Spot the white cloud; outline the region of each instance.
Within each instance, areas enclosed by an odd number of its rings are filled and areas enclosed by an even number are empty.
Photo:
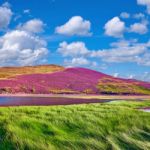
[[[130,18],[130,14],[126,12],[122,12],[120,15],[121,18],[125,19]]]
[[[10,8],[11,7],[10,3],[6,2],[1,5],[4,7]]]
[[[85,66],[90,64],[91,62],[85,58],[81,57],[76,57],[78,58],[74,58],[70,60],[67,60],[67,59],[64,61],[65,65],[70,66]]]
[[[71,18],[68,22],[61,26],[56,27],[55,31],[56,33],[65,35],[70,36],[76,35],[83,36],[89,36],[91,35],[90,31],[91,29],[91,25],[90,21],[86,20],[85,20],[80,16],[75,16]]]
[[[147,53],[144,53],[143,57],[139,57],[138,62],[138,64],[141,64],[145,66],[150,66],[150,52],[145,52]]]
[[[133,15],[133,18],[138,19],[144,19],[145,17],[146,16],[142,13],[137,13]]]
[[[43,29],[45,25],[42,20],[38,19],[34,19],[27,21],[25,24],[19,25],[18,29],[19,27],[19,29],[34,33],[39,33],[44,31],[44,29]]]
[[[25,14],[30,14],[30,9],[26,9],[22,12]]]
[[[130,46],[132,47],[128,46],[130,47],[123,47],[108,49],[101,50],[95,51],[94,50],[91,54],[92,57],[100,57],[103,61],[108,62],[117,62],[115,63],[124,62],[133,62],[138,60],[138,56],[141,54],[142,54],[147,50],[142,46]]]
[[[147,24],[145,23],[134,23],[134,24],[130,26],[130,32],[132,32],[140,34],[144,34],[148,32]]]
[[[132,62],[136,63],[140,65],[146,66],[150,66],[150,54],[149,50],[150,46],[150,42],[144,43],[139,43],[135,41],[128,41],[128,44],[121,46],[123,44],[119,44],[120,42],[119,40],[118,45],[118,47],[116,47],[116,46],[109,49],[100,50],[94,51],[91,52],[91,56],[94,57],[99,57],[105,62],[121,63],[122,62]]]
[[[14,30],[5,34],[4,36],[0,37],[0,66],[4,66],[23,65],[32,65],[43,61],[48,53],[48,51],[46,47],[46,42],[42,40],[38,37],[32,35],[25,31]]]
[[[100,68],[98,69],[105,70],[109,67],[108,66],[107,64],[100,64],[98,67]]]
[[[146,60],[146,56],[143,55],[148,52],[149,44],[147,43],[137,43],[134,41],[125,41],[126,44],[123,46],[124,45],[120,44],[120,40],[117,45],[117,42],[115,46],[116,47],[109,48],[111,49],[106,49],[94,51],[91,52],[91,56],[94,57],[99,57],[105,62],[113,62],[117,63],[126,62],[134,62],[141,65],[147,65],[145,64]],[[142,59],[143,61],[143,62],[141,61]],[[122,44],[122,41],[121,42]]]
[[[137,0],[137,3],[140,5],[146,6],[147,7],[147,11],[149,15],[150,13],[150,0]]]
[[[114,73],[113,77],[114,76],[115,77],[119,77],[119,73]]]
[[[129,74],[127,78],[130,79],[134,79],[135,77],[135,75],[131,74],[130,75]]]
[[[94,62],[91,62],[91,66],[96,67],[98,66],[98,63],[96,61],[92,61]],[[101,67],[102,67],[102,66],[101,65]],[[103,65],[103,67],[104,67],[104,66]]]
[[[134,79],[132,78],[137,79],[142,81],[146,81],[150,82],[150,72],[144,72],[143,74],[143,72],[139,74],[130,74],[127,76],[126,77],[126,78],[130,79]]]
[[[145,81],[149,81],[150,83],[150,72],[144,72],[144,74],[143,74],[138,78],[141,80]]]
[[[31,65],[40,63],[44,63],[47,59],[48,52],[47,45],[46,41],[31,33],[37,33],[43,31],[43,27],[44,25],[42,21],[38,19],[33,19],[22,25],[19,26],[20,30],[14,30],[8,31],[3,29],[6,29],[10,23],[13,14],[10,8],[11,7],[9,3],[7,2],[0,6],[0,30],[4,31],[6,32],[2,34],[4,35],[0,35],[0,66],[14,66]]]
[[[97,62],[88,60],[87,57],[89,57],[89,56],[91,52],[86,48],[85,43],[81,42],[74,42],[70,43],[70,44],[66,42],[63,42],[59,44],[59,48],[56,50],[60,53],[65,57],[71,57],[71,59],[65,59],[64,63],[66,64],[64,65],[71,66],[85,66],[90,65],[92,67],[97,67]]]
[[[67,42],[63,42],[59,44],[59,47],[57,51],[63,55],[64,56],[74,56],[72,57],[83,55],[87,55],[89,52],[85,45],[85,43],[81,42],[75,42],[68,44]]]
[[[122,40],[115,43],[112,43],[110,48],[108,49],[93,50],[89,50],[83,42],[74,42],[69,44],[65,42],[61,43],[58,49],[58,53],[59,51],[63,56],[68,57],[76,58],[80,57],[87,58],[99,58],[104,62],[111,63],[115,63],[130,62],[140,64],[138,65],[150,66],[150,54],[149,50],[150,46],[150,42],[144,43],[137,43],[139,42],[135,39],[127,41],[123,40]]]
[[[120,18],[127,19],[131,18],[138,19],[144,19],[145,18],[145,14],[141,13],[139,13],[131,14],[127,12],[123,12],[120,14]]]
[[[125,47],[129,46],[131,41],[133,42],[137,42],[137,40],[135,39],[131,40],[130,42],[125,40],[119,40],[119,43],[118,41],[116,42],[111,43],[110,46],[113,47]]]
[[[22,16],[19,14],[17,14],[14,18],[13,20],[15,21],[19,20]]]
[[[74,67],[85,66],[89,66],[93,68],[95,68],[96,67],[97,69],[98,63],[94,61],[92,61],[84,57],[74,57],[76,58],[69,59],[65,59],[64,61],[64,65],[68,67]]]
[[[115,17],[113,18],[106,23],[104,27],[105,30],[105,34],[109,36],[118,37],[122,37],[125,30],[125,23],[118,18],[120,17]]]
[[[8,5],[8,3],[4,3],[0,8],[0,30],[7,28],[7,27],[9,24],[13,14],[11,10]]]

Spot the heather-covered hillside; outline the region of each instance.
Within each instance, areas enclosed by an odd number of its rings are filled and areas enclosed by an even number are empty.
[[[20,73],[21,75],[17,72],[10,74],[10,77],[5,79],[1,79],[0,82],[0,93],[18,93],[47,94],[51,93],[58,94],[83,94],[81,93],[90,94],[150,94],[150,83],[142,82],[134,80],[129,80],[117,78],[95,71],[83,68],[70,68],[64,69],[63,67],[57,66],[41,66],[39,67],[35,67],[31,69],[30,67],[25,67],[21,69]],[[7,72],[7,68],[3,69]],[[5,76],[5,74],[4,70],[1,74],[3,73]],[[9,67],[8,70],[12,70]]]
[[[34,74],[37,73],[48,73],[62,70],[65,69],[61,66],[55,65],[40,65],[38,66],[33,66],[17,67],[1,67],[0,70],[0,79],[6,79],[11,77],[15,77],[17,75]]]

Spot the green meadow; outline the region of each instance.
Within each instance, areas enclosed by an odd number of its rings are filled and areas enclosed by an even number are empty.
[[[150,150],[150,113],[141,111],[137,109],[141,107],[150,106],[150,101],[137,102],[125,101],[119,101],[117,102],[112,102],[100,104],[88,104],[80,105],[60,106],[20,107],[10,107],[0,108],[0,150],[66,150]]]

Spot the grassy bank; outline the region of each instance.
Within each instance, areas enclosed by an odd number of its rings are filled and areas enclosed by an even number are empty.
[[[112,149],[117,150],[130,149],[134,150],[142,149],[146,150],[150,149],[150,113],[139,111],[134,108],[145,106],[150,106],[150,101],[146,102],[114,102],[102,104],[98,104],[66,106],[44,107],[20,107],[0,108],[0,150],[11,150],[15,149],[22,150],[26,149],[27,150],[52,150],[59,149],[63,150],[67,149],[70,150],[74,149],[78,150],[82,149],[99,150],[99,149],[110,150]]]

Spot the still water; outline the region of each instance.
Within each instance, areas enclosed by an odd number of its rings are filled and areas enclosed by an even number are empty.
[[[0,106],[24,106],[29,105],[27,106],[38,105],[64,105],[75,104],[92,103],[98,103],[107,102],[111,100],[97,99],[91,99],[77,98],[73,98],[57,97],[21,97],[7,96],[9,97],[3,96],[5,97],[0,97]]]

